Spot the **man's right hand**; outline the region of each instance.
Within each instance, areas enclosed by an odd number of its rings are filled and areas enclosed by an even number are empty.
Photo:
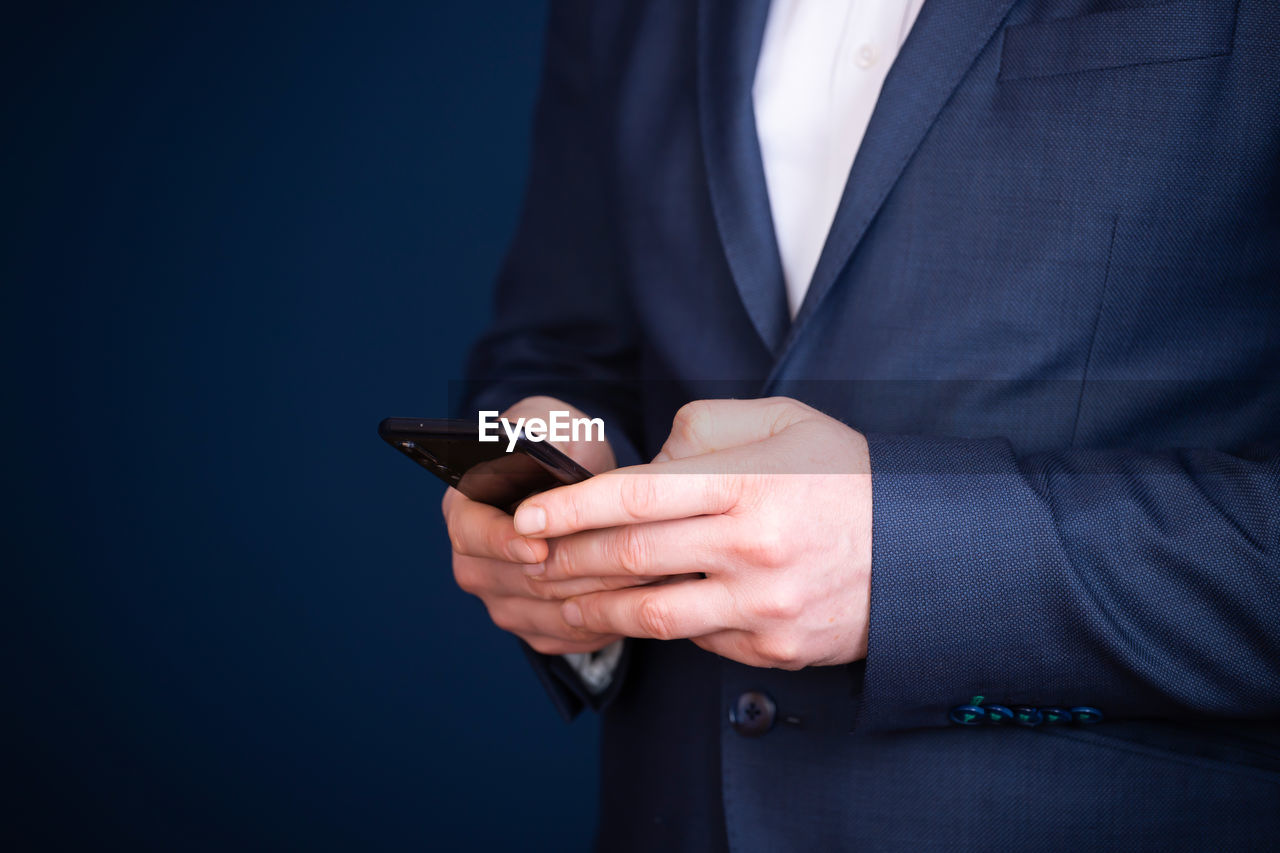
[[[621,577],[604,578],[582,577],[559,581],[537,580],[525,572],[525,567],[541,564],[555,547],[555,540],[528,539],[516,533],[511,516],[492,506],[471,500],[449,487],[441,504],[454,551],[453,568],[458,586],[481,599],[495,625],[521,638],[537,651],[546,655],[596,651],[620,638],[616,635],[590,633],[568,625],[561,616],[561,601],[585,593],[636,585],[638,579]],[[561,450],[595,474],[616,468],[614,453],[606,441],[580,442],[557,445]],[[584,414],[564,402],[548,397],[525,398],[502,414],[506,418],[533,417],[547,418],[551,410],[567,410],[574,419]]]

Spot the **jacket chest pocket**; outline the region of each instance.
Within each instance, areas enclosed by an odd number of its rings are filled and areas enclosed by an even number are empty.
[[[1233,45],[1237,0],[1183,0],[1159,5],[1122,9],[1056,20],[1013,25],[1005,29],[998,80],[1003,81],[1043,77],[1112,68],[1173,62],[1230,54]]]

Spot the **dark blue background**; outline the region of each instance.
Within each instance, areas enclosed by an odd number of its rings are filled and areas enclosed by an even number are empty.
[[[3,74],[5,351],[9,369],[5,448],[11,679],[4,693],[19,818],[6,829],[46,847],[78,842],[146,848],[496,847],[536,838],[559,850],[585,847],[593,829],[595,721],[561,724],[511,639],[489,626],[481,604],[453,587],[435,483],[377,440],[380,417],[443,413],[466,348],[487,314],[492,278],[513,227],[524,178],[545,4],[510,0],[490,3],[41,4],[5,24]]]

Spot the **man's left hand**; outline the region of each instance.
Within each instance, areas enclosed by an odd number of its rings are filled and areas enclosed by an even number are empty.
[[[776,398],[746,401],[696,401],[679,410],[667,443],[651,464],[617,470],[528,498],[513,519],[519,534],[548,539],[551,551],[541,578],[552,581],[578,577],[634,576],[644,580],[686,575],[669,583],[590,593],[565,600],[560,612],[568,625],[597,633],[661,639],[688,638],[706,650],[749,665],[790,669],[847,663],[866,656],[872,535],[872,493],[868,448],[863,435],[794,399]]]

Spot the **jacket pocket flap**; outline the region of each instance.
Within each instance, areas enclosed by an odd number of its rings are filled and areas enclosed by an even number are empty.
[[[1227,54],[1231,51],[1236,9],[1234,0],[1185,0],[1166,4],[1090,14],[1078,17],[1016,25],[1007,28],[1004,34],[999,80],[1012,80],[1118,67],[1169,62]]]

